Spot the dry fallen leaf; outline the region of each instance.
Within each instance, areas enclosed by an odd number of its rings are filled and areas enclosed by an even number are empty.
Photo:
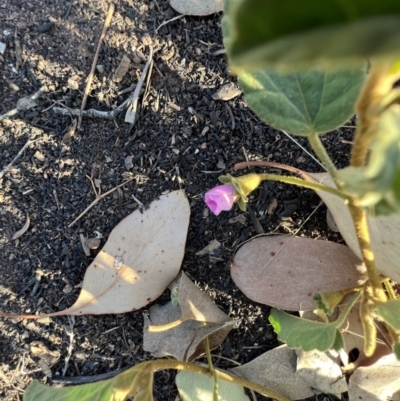
[[[360,284],[364,277],[356,268],[362,263],[348,247],[328,241],[321,241],[284,235],[258,237],[244,244],[236,253],[231,271],[232,279],[242,292],[249,298],[258,302],[282,309],[295,311],[313,309],[317,306],[312,296],[316,292],[325,292],[344,289]]]
[[[142,212],[138,210],[129,215],[116,226],[111,233],[105,245],[87,269],[83,282],[81,292],[75,304],[65,310],[49,314],[44,316],[120,313],[139,309],[156,299],[174,279],[179,272],[184,253],[185,244],[190,214],[190,207],[183,190],[178,190],[162,196],[151,204],[148,209]],[[44,315],[12,315],[0,313],[2,317],[38,318]]]
[[[204,339],[208,336],[211,350],[218,347],[232,328],[238,322],[231,319],[215,305],[209,297],[192,283],[183,272],[179,280],[178,298],[179,304],[175,306],[171,302],[162,306],[156,305],[150,308],[148,317],[144,315],[144,330],[143,349],[158,357],[172,356],[178,360],[191,361],[204,353]],[[203,322],[208,322],[204,326]]]
[[[224,10],[224,0],[170,0],[171,7],[181,14],[188,15],[200,16],[204,16],[220,12]]]
[[[221,245],[221,243],[220,242],[216,240],[212,240],[208,245],[201,250],[197,252],[196,251],[196,256],[203,256],[209,254],[213,254],[215,250],[217,250]]]
[[[375,262],[379,272],[397,282],[400,282],[400,269],[398,263],[400,259],[400,247],[396,245],[400,242],[400,215],[395,215],[391,216],[381,216],[377,218],[368,217],[371,239],[371,245],[375,255]],[[360,250],[349,210],[343,199],[323,191],[316,191],[323,200],[331,212],[343,238],[356,255],[361,256]],[[319,182],[329,186],[334,187],[335,185],[331,177],[326,173],[320,173],[316,174],[309,174]]]
[[[298,358],[297,360],[296,375],[302,379],[311,387],[318,390],[323,393],[328,394],[339,394],[347,391],[348,387],[345,376],[343,374],[340,367],[340,357],[338,352],[332,350],[324,352],[316,350],[306,352],[301,350],[296,350]]]
[[[58,351],[53,351],[49,350],[45,344],[43,342],[39,341],[33,341],[30,345],[31,354],[38,357],[42,360],[50,367],[51,367],[57,363],[60,358],[60,352]]]
[[[374,365],[365,367],[359,367],[351,376],[349,382],[349,392],[348,390],[349,401],[385,401],[389,400],[396,401],[400,401],[400,361],[397,360],[395,354],[390,354],[379,359]]]
[[[14,233],[11,239],[14,240],[15,240],[21,237],[28,229],[30,224],[30,220],[29,215],[30,214],[26,213],[26,219],[25,223],[21,229]]]
[[[212,95],[213,100],[218,100],[227,101],[232,99],[240,95],[241,95],[242,91],[233,83],[228,83],[230,84],[223,85],[216,93]]]
[[[244,365],[229,370],[238,376],[262,385],[292,400],[299,400],[314,396],[314,393],[309,385],[295,373],[297,362],[297,358],[295,350],[287,348],[285,344],[267,352],[250,362]]]

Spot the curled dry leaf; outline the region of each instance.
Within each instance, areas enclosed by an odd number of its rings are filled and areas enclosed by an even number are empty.
[[[149,317],[144,314],[144,330],[143,349],[158,357],[172,356],[181,361],[190,361],[205,353],[203,340],[208,336],[211,350],[218,347],[232,328],[238,322],[231,319],[215,305],[209,297],[192,283],[183,272],[179,280],[178,296],[178,305],[174,306],[171,302],[163,306],[155,305],[149,309]],[[204,326],[203,322],[208,322]]]
[[[236,253],[231,271],[231,275],[234,282],[247,297],[255,301],[281,309],[295,311],[313,309],[317,306],[312,296],[316,292],[325,292],[339,290],[354,286],[365,280],[363,274],[357,269],[362,263],[348,247],[328,241],[321,241],[284,235],[258,237],[244,244]]]
[[[121,313],[139,309],[156,299],[168,286],[172,282],[179,272],[183,257],[189,221],[190,211],[189,204],[183,190],[178,190],[162,196],[157,200],[151,203],[150,207],[142,213],[138,210],[129,215],[124,219],[113,229],[105,245],[87,269],[83,282],[81,292],[75,304],[65,310],[49,314],[44,316]],[[39,318],[44,315],[12,315],[0,313],[3,317]]]
[[[26,213],[26,219],[25,223],[22,228],[13,234],[12,239],[13,240],[15,240],[21,237],[28,229],[30,225],[30,220],[29,215],[30,214]]]
[[[303,379],[296,375],[297,357],[295,350],[287,348],[286,344],[274,349],[263,354],[247,364],[229,370],[238,376],[262,385],[290,399],[295,400],[305,399],[314,395],[314,393],[309,385]]]
[[[380,216],[376,218],[372,217],[368,218],[371,240],[371,245],[374,252],[376,265],[379,272],[397,282],[400,282],[400,269],[398,263],[400,259],[400,248],[398,245],[400,241],[400,215],[393,215],[391,216]],[[323,200],[331,212],[340,232],[347,244],[359,258],[361,254],[351,216],[347,206],[341,198],[323,191],[316,191]],[[310,174],[316,181],[335,188],[333,180],[327,173]]]
[[[181,14],[187,15],[202,16],[208,15],[220,12],[224,10],[224,0],[170,0],[171,7]]]

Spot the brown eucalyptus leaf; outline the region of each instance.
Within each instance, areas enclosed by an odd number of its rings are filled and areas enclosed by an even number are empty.
[[[309,385],[295,373],[297,364],[297,356],[295,350],[287,348],[285,344],[267,352],[247,364],[228,370],[236,375],[266,387],[292,400],[299,400],[314,396],[314,393]]]
[[[324,352],[316,350],[309,351],[295,350],[298,357],[297,362],[296,375],[305,381],[311,387],[327,394],[338,394],[348,391],[348,386],[346,380],[341,370],[340,363],[340,357],[338,352],[331,350]]]
[[[168,286],[172,282],[179,272],[184,254],[184,250],[189,221],[190,209],[188,201],[182,189],[162,196],[142,212],[138,210],[129,215],[116,226],[111,233],[105,245],[87,269],[83,282],[81,292],[74,305],[65,310],[49,314],[44,316],[121,313],[139,309],[156,299]],[[44,315],[13,315],[11,317],[40,318]],[[0,314],[9,318],[11,315]]]
[[[400,282],[400,268],[398,262],[400,259],[400,248],[398,245],[400,242],[400,215],[393,215],[389,216],[379,216],[378,218],[370,217],[368,218],[371,240],[371,245],[375,255],[375,260],[376,266],[379,272],[397,282]],[[357,256],[361,257],[361,254],[351,216],[347,206],[343,199],[323,191],[316,191],[330,210],[339,229],[341,234],[348,245]],[[319,182],[332,187],[335,187],[333,180],[327,173],[320,173],[316,174],[309,174]]]
[[[236,253],[231,271],[231,275],[234,282],[247,297],[257,302],[269,305],[281,309],[294,311],[316,309],[316,304],[312,297],[315,292],[323,292],[339,290],[354,286],[365,280],[363,274],[356,268],[361,266],[361,262],[348,247],[328,241],[316,240],[284,235],[258,237],[244,244]]]
[[[13,234],[12,238],[10,239],[15,240],[21,237],[28,229],[30,224],[30,220],[29,215],[30,214],[26,213],[26,220],[22,228]]]
[[[190,361],[205,353],[204,340],[208,336],[211,349],[217,348],[237,322],[231,319],[216,306],[208,296],[192,283],[186,275],[182,272],[178,293],[179,304],[175,306],[170,302],[163,306],[155,305],[149,309],[149,317],[144,314],[144,330],[143,349],[151,353],[156,357],[172,356],[178,360]],[[148,330],[150,326],[164,326],[180,320],[180,324],[172,328],[158,332],[152,332]],[[208,322],[204,326],[203,322]]]
[[[200,16],[204,16],[220,12],[224,10],[224,0],[170,0],[170,6],[174,9],[181,14],[187,15]]]
[[[385,401],[389,400],[396,401],[400,401],[400,362],[393,353],[382,357],[374,364],[370,366],[362,367],[357,368],[351,376],[349,382],[349,389],[348,391],[349,401]]]

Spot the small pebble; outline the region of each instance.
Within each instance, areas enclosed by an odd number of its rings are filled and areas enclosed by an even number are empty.
[[[48,22],[44,23],[38,26],[38,30],[40,33],[44,33],[48,31],[53,27],[54,23],[52,22]]]
[[[6,44],[2,42],[0,42],[0,54],[4,54],[6,48]]]

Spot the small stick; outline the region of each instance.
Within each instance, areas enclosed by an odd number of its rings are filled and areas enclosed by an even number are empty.
[[[71,315],[72,316],[68,315],[69,324],[69,328],[68,329],[65,325],[64,328],[69,338],[69,342],[68,353],[65,359],[64,367],[62,372],[62,376],[64,377],[68,369],[69,361],[72,355],[74,334],[73,329],[75,322],[75,316]]]
[[[73,226],[77,221],[102,199],[110,194],[116,190],[134,179],[135,178],[132,178],[115,187],[103,194],[99,194],[95,189],[94,190],[96,197],[94,201],[76,218],[73,222],[69,224],[69,228]],[[90,180],[92,184],[93,188],[94,188],[94,186],[91,178],[88,177]]]
[[[41,96],[44,91],[45,87],[41,87],[38,91],[29,97],[21,99],[20,103],[19,101],[16,108],[7,112],[6,114],[0,115],[0,121],[4,120],[6,118],[16,115],[20,111],[22,111],[26,109],[27,102],[22,102],[22,100],[31,100],[33,101],[37,99]]]
[[[152,59],[153,52],[151,47],[149,58],[144,68],[140,78],[138,82],[135,87],[135,90],[131,96],[115,109],[110,111],[100,111],[93,109],[85,110],[64,108],[60,107],[54,107],[53,110],[56,114],[75,116],[82,116],[94,118],[114,119],[118,114],[128,106],[137,103],[140,92],[142,86],[150,64]]]
[[[95,71],[101,46],[107,30],[110,24],[114,11],[115,7],[114,3],[110,3],[106,19],[104,23],[103,28],[98,44],[94,59],[92,65],[90,73],[88,77],[86,86],[82,102],[81,108],[81,112],[83,111],[86,105],[87,99],[91,86]],[[82,114],[80,114],[77,127],[79,131],[81,125],[82,119]]]
[[[22,155],[25,150],[30,144],[35,142],[35,140],[32,140],[30,138],[20,150],[13,160],[0,172],[0,178],[1,180],[4,176],[11,168],[18,158]]]

